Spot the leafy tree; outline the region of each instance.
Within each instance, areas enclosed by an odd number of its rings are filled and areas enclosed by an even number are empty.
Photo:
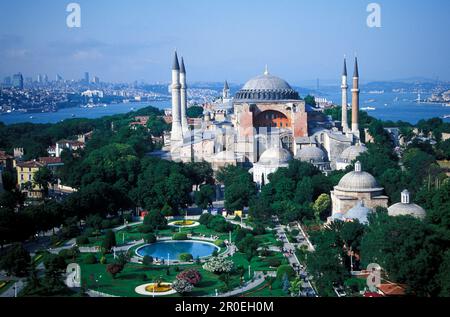
[[[10,249],[6,254],[1,257],[0,262],[0,267],[8,273],[8,275],[14,275],[19,277],[23,277],[27,275],[29,266],[30,268],[31,258],[27,250],[24,248],[22,244],[17,244]]]
[[[143,224],[151,227],[155,230],[157,230],[164,229],[167,225],[167,220],[162,214],[162,213],[156,210],[151,210],[144,218]]]
[[[199,106],[192,106],[188,108],[186,114],[189,118],[200,118],[203,114],[203,107]]]
[[[318,197],[313,206],[314,214],[316,218],[318,221],[327,214],[329,213],[331,204],[331,199],[329,195],[327,194],[323,194]]]
[[[44,193],[48,195],[49,184],[52,185],[56,184],[57,181],[56,178],[50,170],[46,167],[41,167],[34,175],[33,183],[37,185],[44,189]]]
[[[108,230],[105,234],[105,236],[102,243],[102,247],[107,251],[110,251],[113,247],[117,246],[117,244],[115,234],[112,230]]]
[[[195,192],[195,201],[196,205],[203,209],[206,209],[207,207],[212,205],[213,199],[215,192],[214,188],[211,184],[206,184],[201,186],[199,191]]]

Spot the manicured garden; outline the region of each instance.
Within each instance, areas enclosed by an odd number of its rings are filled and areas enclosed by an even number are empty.
[[[76,240],[86,243],[81,246],[99,246],[99,253],[81,253],[77,255],[76,262],[80,264],[82,281],[84,288],[118,296],[135,297],[150,296],[147,289],[153,285],[163,288],[169,288],[167,283],[171,283],[178,292],[166,296],[183,296],[184,292],[190,296],[214,296],[216,292],[223,293],[238,288],[246,282],[254,278],[254,271],[265,273],[272,271],[276,271],[278,267],[289,264],[280,252],[270,251],[269,248],[277,244],[276,238],[273,232],[262,232],[258,234],[227,222],[220,216],[205,215],[200,218],[198,226],[190,228],[176,228],[168,226],[165,219],[156,219],[162,223],[155,226],[155,219],[151,222],[145,220],[142,224],[129,226],[114,232],[110,230],[102,231],[100,235],[96,231],[89,230]],[[164,261],[156,263],[154,258],[146,256],[139,263],[127,261],[119,265],[111,252],[104,252],[114,246],[129,245],[128,257],[136,256],[136,249],[148,243],[157,242],[156,237],[168,237],[174,240],[184,241],[199,238],[214,238],[214,244],[220,247],[220,251],[201,261],[182,253],[184,259],[191,260],[191,264],[168,264]],[[254,290],[259,293],[267,293],[267,296],[283,296],[280,289],[281,279],[277,278],[264,288],[265,282]],[[228,250],[222,241],[229,239],[229,231],[233,242],[239,247],[239,252],[230,256],[214,257]],[[194,271],[200,277],[196,285],[192,285],[179,278],[186,271]],[[137,294],[137,287],[145,295]],[[144,243],[132,244],[144,240]]]

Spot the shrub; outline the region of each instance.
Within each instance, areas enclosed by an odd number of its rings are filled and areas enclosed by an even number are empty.
[[[112,275],[113,279],[115,279],[117,274],[119,274],[124,268],[124,266],[120,264],[116,263],[112,263],[107,266],[106,271]]]
[[[253,233],[257,235],[264,235],[266,232],[265,226],[259,224],[254,227]]]
[[[107,258],[104,256],[103,255],[100,259],[100,263],[104,265],[105,264],[107,264]]]
[[[153,257],[147,255],[143,257],[143,264],[146,265],[150,265],[152,264],[154,259],[153,258]]]
[[[266,263],[271,267],[279,267],[281,265],[281,261],[279,259],[275,258],[268,258],[267,260],[266,258]]]
[[[183,294],[191,292],[193,289],[193,285],[187,281],[183,279],[176,279],[172,284],[172,288],[180,294],[183,295]]]
[[[187,253],[183,253],[179,255],[179,260],[183,262],[188,262],[193,260],[193,258],[192,254]]]
[[[208,213],[205,213],[201,215],[199,219],[199,223],[203,225],[208,225],[210,221],[214,218],[214,216]]]
[[[112,223],[111,220],[107,219],[103,219],[105,220],[102,220],[101,224],[101,228],[104,229],[108,229],[112,227]]]
[[[95,264],[97,263],[97,259],[95,255],[91,253],[90,253],[85,257],[84,262],[86,264]]]
[[[207,271],[218,274],[224,273],[228,273],[232,271],[234,267],[234,263],[232,261],[222,257],[211,257],[203,266],[203,268]]]
[[[102,247],[106,250],[110,250],[115,246],[117,245],[115,234],[113,231],[109,230],[108,230],[105,235],[104,239],[102,243]]]
[[[174,240],[188,240],[187,234],[185,233],[175,233],[172,238]]]
[[[182,272],[177,275],[177,279],[183,279],[192,284],[192,285],[196,285],[201,282],[202,277],[200,273],[197,270],[193,269],[189,269]]]
[[[295,272],[294,271],[290,265],[282,265],[278,267],[277,272],[277,276],[276,274],[277,279],[282,279],[284,275],[288,275],[286,276],[290,279],[295,276]]]
[[[219,240],[214,241],[214,244],[219,247],[224,247],[225,245],[224,241],[219,239]]]
[[[83,235],[76,238],[76,244],[79,245],[86,245],[90,243],[89,238],[85,235]]]
[[[155,234],[151,233],[150,233],[145,236],[145,242],[148,243],[155,243],[157,240],[157,238]]]
[[[148,280],[148,278],[146,274],[142,274],[141,276],[141,280],[144,282]]]
[[[299,235],[300,231],[297,229],[293,229],[291,232],[292,236],[296,237],[297,236]]]
[[[153,227],[149,225],[143,225],[139,226],[139,229],[138,229],[140,233],[145,233],[143,234],[152,233],[154,231]]]

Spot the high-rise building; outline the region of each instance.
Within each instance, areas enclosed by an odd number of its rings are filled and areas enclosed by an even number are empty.
[[[56,82],[61,82],[63,79],[61,75],[57,74],[56,77]]]
[[[94,76],[92,80],[93,83],[95,84],[99,84],[100,82],[100,80],[98,76]]]
[[[42,76],[40,73],[37,77],[37,81],[38,83],[42,83],[43,79],[42,81]]]
[[[89,79],[90,79],[89,72],[85,72],[84,74],[84,78],[83,82],[88,84],[90,82]]]
[[[12,80],[12,85],[14,88],[23,89],[23,83],[24,85],[23,77],[21,73],[17,73],[19,74],[14,74]]]
[[[43,80],[46,85],[49,81],[48,78],[48,77],[47,73],[46,75],[45,73]]]

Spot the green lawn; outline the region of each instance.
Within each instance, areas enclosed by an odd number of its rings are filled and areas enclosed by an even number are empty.
[[[83,260],[87,254],[81,254],[77,262],[80,264],[82,280],[86,284],[87,288],[118,296],[135,297],[146,297],[136,293],[135,288],[140,285],[150,283],[160,278],[165,282],[171,282],[175,280],[177,274],[187,268],[197,269],[203,277],[200,284],[196,286],[190,296],[202,296],[215,295],[215,291],[221,289],[224,284],[217,275],[206,271],[198,264],[171,266],[167,275],[167,266],[146,266],[142,264],[131,263],[127,264],[123,272],[117,275],[115,280],[106,270],[107,265],[99,264],[84,264]],[[251,259],[251,271],[276,271],[276,267],[270,267],[267,259],[276,259],[282,264],[288,263],[280,252],[270,252],[269,256],[265,257],[256,256]],[[140,240],[146,235],[139,232],[139,224],[116,232],[116,242],[121,246],[123,242],[127,243]],[[222,240],[228,240],[229,233],[218,233],[203,225],[191,228],[182,228],[181,232],[190,233],[195,235],[218,236]],[[274,283],[272,291],[265,283],[254,290],[255,294],[263,294],[260,296],[284,296]],[[244,279],[249,280],[248,269],[249,263],[244,254],[238,253],[231,257],[236,267],[242,266],[246,269]],[[261,246],[270,246],[276,244],[276,238],[272,231],[256,237]],[[157,232],[161,236],[171,236],[175,233],[180,231],[178,228],[168,228]],[[89,246],[100,246],[104,236],[89,237],[90,241]],[[240,285],[240,278],[236,272],[231,278],[230,284],[232,290]],[[113,255],[107,255],[107,263],[113,263]],[[134,254],[135,249],[140,246],[134,246],[129,253]],[[97,260],[101,257],[101,253],[97,253]],[[177,298],[179,294],[171,295]],[[235,232],[232,237],[234,243]]]
[[[111,275],[106,272],[106,265],[98,264],[83,264],[83,259],[86,255],[82,254],[79,260],[81,271],[81,278],[86,284],[88,288],[113,295],[131,297],[146,297],[135,293],[135,288],[140,285],[153,282],[155,279],[160,278],[165,282],[171,282],[175,279],[177,274],[186,268],[197,269],[202,276],[202,281],[189,296],[197,296],[214,295],[216,289],[220,289],[223,284],[215,274],[206,271],[199,265],[178,266],[178,272],[175,266],[171,266],[169,275],[167,275],[167,266],[147,266],[131,263],[127,264],[123,272],[117,275],[116,279],[113,279]],[[235,275],[232,279],[231,283],[233,287],[239,286],[239,277]],[[108,263],[113,261],[112,255],[107,255]],[[142,279],[145,274],[147,280]],[[177,297],[180,295],[176,294],[171,296]],[[101,256],[97,255],[98,259]]]

